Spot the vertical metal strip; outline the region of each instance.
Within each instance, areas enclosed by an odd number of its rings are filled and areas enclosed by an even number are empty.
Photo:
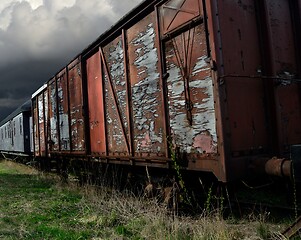
[[[35,136],[35,131],[34,126],[35,122],[34,105],[34,99],[31,99],[31,103],[32,115],[31,113],[32,117],[32,134],[33,132],[32,137],[31,135],[33,142],[32,140],[33,144],[33,154],[36,158],[35,145],[36,145]],[[29,123],[29,132],[31,132],[30,125]]]
[[[190,38],[189,41],[190,54],[189,52],[188,55],[189,57],[189,53],[190,55],[189,62],[187,66],[187,67],[190,71],[189,70],[188,75],[189,77],[192,73],[192,71],[193,69],[191,65],[192,61],[192,56],[194,45],[194,40],[196,28],[197,27],[193,27],[192,35],[191,40],[191,45],[190,43]],[[190,33],[191,33],[189,29],[189,35],[190,37]]]
[[[294,42],[296,57],[297,76],[295,77],[300,78],[301,76],[301,49],[300,45],[301,39],[301,34],[300,32],[301,28],[301,24],[300,19],[301,21],[300,10],[300,4],[301,4],[300,0],[289,0],[289,6],[291,14],[291,19],[293,28],[294,38]],[[301,104],[301,84],[299,83],[297,83],[298,87],[299,101]],[[299,111],[301,110],[300,108]]]
[[[47,156],[47,144],[46,133],[47,129],[46,122],[46,117],[45,110],[46,112],[45,103],[45,94],[46,90],[43,90],[43,94],[42,92],[43,96],[43,117],[44,133],[44,138],[45,152],[45,156]]]
[[[190,125],[192,126],[192,109],[193,107],[191,99],[190,94],[189,80],[190,72],[188,68],[188,62],[187,57],[188,59],[188,54],[185,48],[189,48],[190,47],[189,41],[187,46],[186,45],[185,41],[186,41],[185,37],[185,33],[184,31],[181,35],[183,53],[183,57],[184,63],[182,63],[182,61],[181,54],[176,42],[175,38],[170,37],[170,40],[173,46],[173,47],[178,64],[181,71],[182,78],[184,83],[184,88],[186,115]],[[190,35],[190,30],[189,28],[188,34]],[[187,40],[190,41],[190,37]]]
[[[183,59],[183,68],[184,66],[183,70],[185,76],[187,70],[187,68],[186,70],[187,64],[187,50],[188,46],[186,46],[186,38],[185,33],[184,31],[181,35],[182,44],[183,56],[184,54]],[[180,56],[180,51],[179,54]],[[189,30],[190,32],[190,29]],[[176,45],[176,42],[175,43]]]
[[[71,153],[73,149],[72,138],[71,121],[70,103],[70,98],[69,81],[69,70],[68,65],[65,69],[66,73],[66,78],[67,84],[66,82],[67,90],[67,101],[68,101],[67,105],[68,109],[67,108],[68,114],[68,123],[69,127],[68,125],[69,135],[69,145],[70,151]]]
[[[27,142],[25,136],[26,135],[25,130],[26,132],[25,128],[26,130],[25,126],[25,122],[26,112],[23,112],[21,116],[22,116],[22,120],[21,121],[19,120],[18,132],[19,130],[21,135],[22,134],[23,134],[23,138],[22,138],[24,145],[23,143],[23,147],[24,153],[25,153],[29,152],[27,150]],[[20,130],[21,126],[20,126],[22,123],[23,132]],[[0,136],[0,140],[3,140],[1,134]],[[1,127],[0,129],[0,135],[1,133]]]
[[[80,55],[77,59],[77,64],[76,62],[78,76],[80,80],[81,84],[78,85],[82,87],[83,83],[83,71],[81,63],[81,58]],[[86,144],[85,134],[86,130],[85,125],[84,123],[82,126],[82,131],[83,135],[82,135],[84,142],[84,151],[82,146],[80,152],[86,152],[85,148],[87,147]],[[82,119],[85,123],[84,113],[83,104],[84,104],[83,93],[83,88],[81,88],[81,113]],[[79,71],[80,69],[80,73]],[[71,123],[71,120],[70,121]]]
[[[164,129],[163,129],[165,136],[164,140],[165,148],[165,158],[169,157],[170,153],[169,144],[169,140],[168,138],[170,135],[169,120],[168,122],[169,117],[169,113],[167,112],[168,106],[167,97],[168,95],[166,87],[167,87],[165,81],[164,76],[166,67],[165,66],[165,59],[163,53],[163,47],[161,39],[160,26],[160,22],[159,9],[158,11],[159,6],[157,5],[155,6],[156,26],[156,40],[158,44],[158,68],[160,76],[160,83],[162,91],[161,92],[162,105],[163,117],[164,125],[163,123]]]
[[[129,143],[130,151],[130,155],[133,156],[134,156],[134,147],[133,130],[133,122],[132,111],[131,90],[131,86],[128,69],[128,61],[127,42],[125,29],[122,29],[122,37],[123,45],[124,61],[125,81],[126,81],[127,105],[127,112],[128,126],[130,145]]]
[[[82,79],[82,83],[83,103],[83,110],[84,126],[85,146],[85,151],[86,155],[92,154],[91,153],[91,147],[90,132],[89,121],[90,123],[89,110],[88,90],[87,71],[87,66],[86,68],[87,62],[85,58],[85,60],[81,59]]]
[[[56,106],[57,122],[57,130],[58,146],[58,150],[61,151],[61,145],[60,128],[60,124],[59,111],[59,107],[58,90],[57,81],[57,77],[56,75],[54,79],[55,81],[55,91],[56,97],[55,95],[56,101]]]
[[[219,178],[218,179],[224,182],[230,179],[231,175],[228,176],[227,171],[228,165],[230,165],[231,157],[231,145],[228,133],[230,128],[229,123],[227,119],[228,115],[228,111],[227,107],[226,98],[225,84],[221,84],[219,77],[224,75],[223,56],[220,32],[220,27],[217,2],[209,0],[203,0],[203,5],[204,13],[207,15],[203,17],[208,19],[205,23],[207,26],[208,35],[207,36],[208,40],[207,41],[208,46],[207,48],[211,58],[212,77],[214,86],[213,85],[213,90],[215,105],[214,105],[216,116],[216,124],[218,147],[218,171],[215,175]]]
[[[270,23],[269,18],[266,0],[255,0],[255,6],[257,21],[258,35],[260,46],[260,51],[262,63],[262,72],[264,76],[271,76],[271,78],[263,79],[262,80],[264,83],[264,90],[267,119],[269,121],[268,128],[268,133],[271,137],[269,142],[271,150],[273,154],[279,154],[280,150],[280,131],[278,112],[276,107],[277,103],[275,89],[275,79],[272,78],[275,72],[273,63],[274,59],[272,52],[272,48]]]
[[[300,31],[301,29],[300,14],[299,10],[300,8],[299,1],[297,0],[289,0],[289,6],[291,14],[291,19],[293,28],[294,38],[295,43],[296,63],[298,75],[297,77],[300,78],[301,72],[301,47],[300,49],[301,35]]]
[[[37,111],[36,109],[37,115],[36,113],[37,117],[37,136],[39,144],[38,147],[39,145],[38,153],[39,151],[39,155],[41,158],[41,144],[40,139],[39,135],[40,137],[40,133],[39,118],[39,111],[38,96],[40,95],[37,95],[36,107]]]
[[[210,43],[209,34],[208,22],[207,15],[206,3],[204,2],[207,0],[201,0],[202,2],[203,10],[202,8],[203,14],[204,23],[205,29],[206,38],[207,54],[208,58],[211,57]],[[201,13],[201,10],[200,11]]]
[[[47,153],[48,155],[46,156],[50,155],[51,151],[52,150],[48,147],[52,145],[51,140],[52,142],[51,138],[51,134],[50,117],[50,92],[49,92],[51,88],[49,84],[49,81],[47,84],[47,97],[48,101],[47,99],[48,105],[48,112],[47,116],[48,114],[47,129],[47,138],[46,136],[47,141],[46,143],[47,149]]]
[[[105,131],[105,153],[107,157],[109,156],[108,147],[108,134],[106,116],[107,112],[106,105],[105,88],[105,82],[104,71],[103,67],[104,64],[102,60],[101,53],[101,45],[99,48],[100,66],[100,73],[102,84],[102,98],[104,114],[103,115],[103,119]]]
[[[80,78],[81,84],[81,100],[82,114],[83,122],[85,122],[84,113],[85,115],[84,111],[85,111],[84,107],[83,92],[83,71],[81,63],[81,56],[78,57],[77,67],[80,68],[80,73],[78,74]],[[84,151],[85,153],[87,148],[86,141],[85,136],[86,136],[85,132],[86,132],[85,124],[84,123],[82,127],[84,142]],[[78,69],[77,70],[78,72]]]
[[[120,108],[118,104],[117,94],[116,94],[112,81],[108,67],[106,61],[104,57],[104,54],[102,49],[100,46],[100,52],[103,64],[104,64],[105,71],[107,75],[109,82],[110,88],[112,92],[114,100],[114,104],[117,110],[118,115],[118,119],[121,127],[122,129],[123,136],[125,140],[127,146],[128,154],[130,154],[130,148],[127,136],[126,137],[125,127],[122,121],[121,112]]]

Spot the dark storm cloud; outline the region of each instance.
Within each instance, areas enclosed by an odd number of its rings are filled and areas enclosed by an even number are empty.
[[[66,63],[66,59],[60,58],[62,59],[43,59],[39,60],[19,61],[13,64],[8,65],[0,69],[0,80],[1,84],[0,93],[0,119],[5,118],[7,114],[11,112],[30,98],[31,94],[43,84],[51,76],[60,68]]]
[[[5,0],[6,5],[0,9],[0,121],[6,116],[8,112],[12,111],[26,100],[30,98],[31,94],[34,92],[56,72],[65,65],[82,50],[132,8],[140,2],[140,0],[113,1],[101,0],[45,0],[38,5],[33,9],[33,5],[40,1],[36,0],[10,0]]]

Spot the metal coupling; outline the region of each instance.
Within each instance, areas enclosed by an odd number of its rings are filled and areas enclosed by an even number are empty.
[[[265,164],[265,171],[267,174],[282,177],[292,177],[292,161],[287,159],[280,159],[275,157],[273,158],[268,160]]]

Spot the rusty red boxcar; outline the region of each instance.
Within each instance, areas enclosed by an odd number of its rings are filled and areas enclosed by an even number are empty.
[[[300,70],[301,56],[300,45],[300,0],[173,0],[165,1],[153,0],[144,2],[134,9],[83,51],[70,63],[33,95],[33,104],[35,156],[49,158],[57,156],[74,157],[79,156],[107,163],[115,163],[170,168],[174,155],[185,170],[212,172],[219,180],[224,182],[245,177],[250,172],[262,172],[277,175],[290,175],[292,160],[299,166],[299,146],[301,142],[301,125]]]

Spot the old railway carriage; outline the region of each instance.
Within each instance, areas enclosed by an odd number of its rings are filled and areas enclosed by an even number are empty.
[[[7,154],[7,153],[17,155],[25,155],[32,156],[32,151],[31,147],[32,145],[32,130],[31,132],[32,127],[31,106],[31,101],[29,100],[23,104],[19,107],[13,112],[0,122],[0,152]]]
[[[102,35],[33,95],[33,108],[35,156],[46,158],[65,157],[82,157],[110,163],[170,167],[171,157],[175,155],[183,168],[188,170],[212,172],[221,182],[243,177],[252,170],[277,175],[290,175],[291,167],[290,155],[294,162],[296,177],[299,173],[298,155],[301,138],[300,86],[299,82],[301,57],[300,46],[300,0],[175,0],[163,1],[154,0],[143,2]]]

